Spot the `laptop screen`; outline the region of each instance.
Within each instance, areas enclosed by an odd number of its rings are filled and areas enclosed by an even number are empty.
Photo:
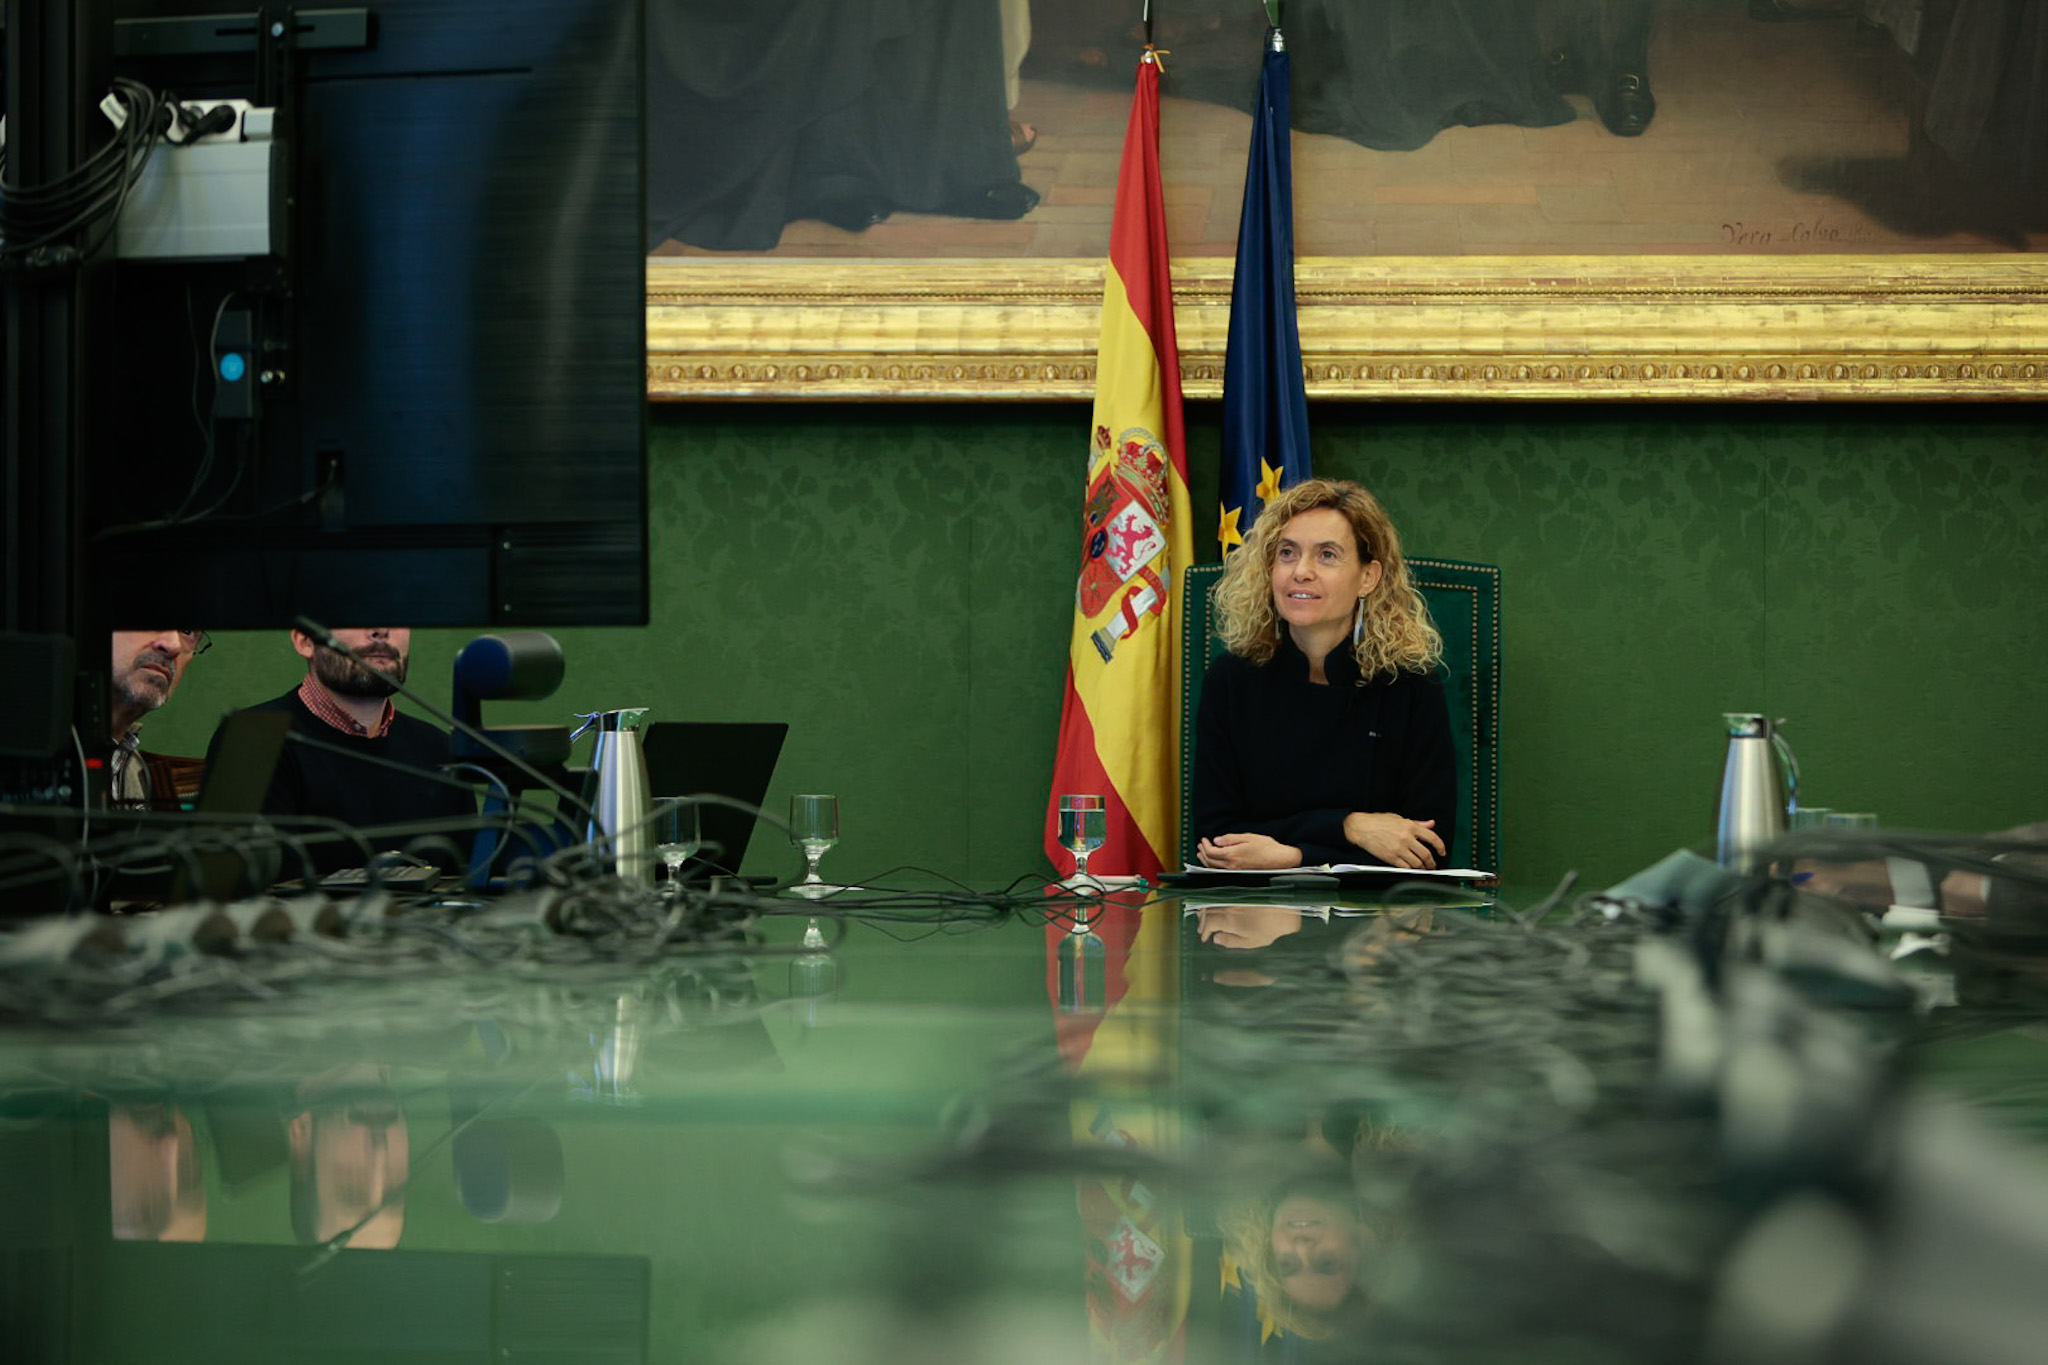
[[[244,710],[230,715],[210,759],[195,807],[200,816],[254,816],[260,813],[289,729],[290,715],[280,711]],[[221,902],[258,891],[268,879],[267,870],[254,867],[237,853],[211,852],[198,857],[198,884],[186,873],[181,873],[172,900],[177,903],[200,896]]]
[[[676,796],[717,795],[759,808],[764,800],[788,730],[787,722],[653,722],[646,727],[643,742],[652,796],[656,802]],[[707,803],[701,807],[701,828],[705,843],[704,852],[685,869],[684,875],[715,873],[737,875],[758,821],[753,814],[724,805]]]

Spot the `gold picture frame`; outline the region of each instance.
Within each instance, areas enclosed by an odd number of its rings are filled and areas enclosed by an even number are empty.
[[[2024,400],[2048,395],[2048,263],[2011,253],[1973,255],[1304,258],[1297,263],[1297,305],[1310,397],[1378,400]],[[651,257],[647,271],[647,381],[650,400],[1073,400],[1092,396],[1103,265],[1100,260],[789,260]],[[1185,392],[1194,399],[1220,396],[1233,261],[1219,257],[1174,261],[1177,327]]]

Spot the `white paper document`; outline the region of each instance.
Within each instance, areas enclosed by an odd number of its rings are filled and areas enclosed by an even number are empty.
[[[1461,880],[1490,880],[1495,874],[1474,869],[1402,869],[1379,865],[1344,864],[1303,866],[1278,869],[1220,869],[1197,864],[1184,864],[1184,872],[1197,874],[1269,879],[1298,875],[1333,875],[1351,873],[1369,873],[1401,878]]]

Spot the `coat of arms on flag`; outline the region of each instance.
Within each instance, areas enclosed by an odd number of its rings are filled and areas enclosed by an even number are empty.
[[[1092,619],[1114,604],[1117,614],[1092,631],[1091,640],[1105,661],[1112,659],[1117,642],[1163,614],[1171,581],[1170,543],[1164,527],[1171,517],[1167,480],[1168,459],[1158,438],[1142,428],[1132,428],[1113,438],[1107,426],[1095,428],[1095,468],[1084,499],[1083,558],[1076,594],[1080,615]]]

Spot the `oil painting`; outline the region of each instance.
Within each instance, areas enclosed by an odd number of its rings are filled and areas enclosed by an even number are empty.
[[[1310,391],[1375,395],[1978,396],[2032,393],[2045,373],[2033,252],[2048,244],[2048,11],[2020,0],[1437,0],[1373,5],[1287,0],[1283,31],[1293,73],[1296,244]],[[692,4],[657,4],[649,17],[650,390],[657,396],[1080,396],[1092,377],[1092,313],[1142,24],[1092,0],[809,0],[755,21]],[[1249,105],[1267,22],[1258,0],[1158,0],[1152,34],[1165,68],[1161,155],[1190,393],[1211,392],[1242,187]]]

